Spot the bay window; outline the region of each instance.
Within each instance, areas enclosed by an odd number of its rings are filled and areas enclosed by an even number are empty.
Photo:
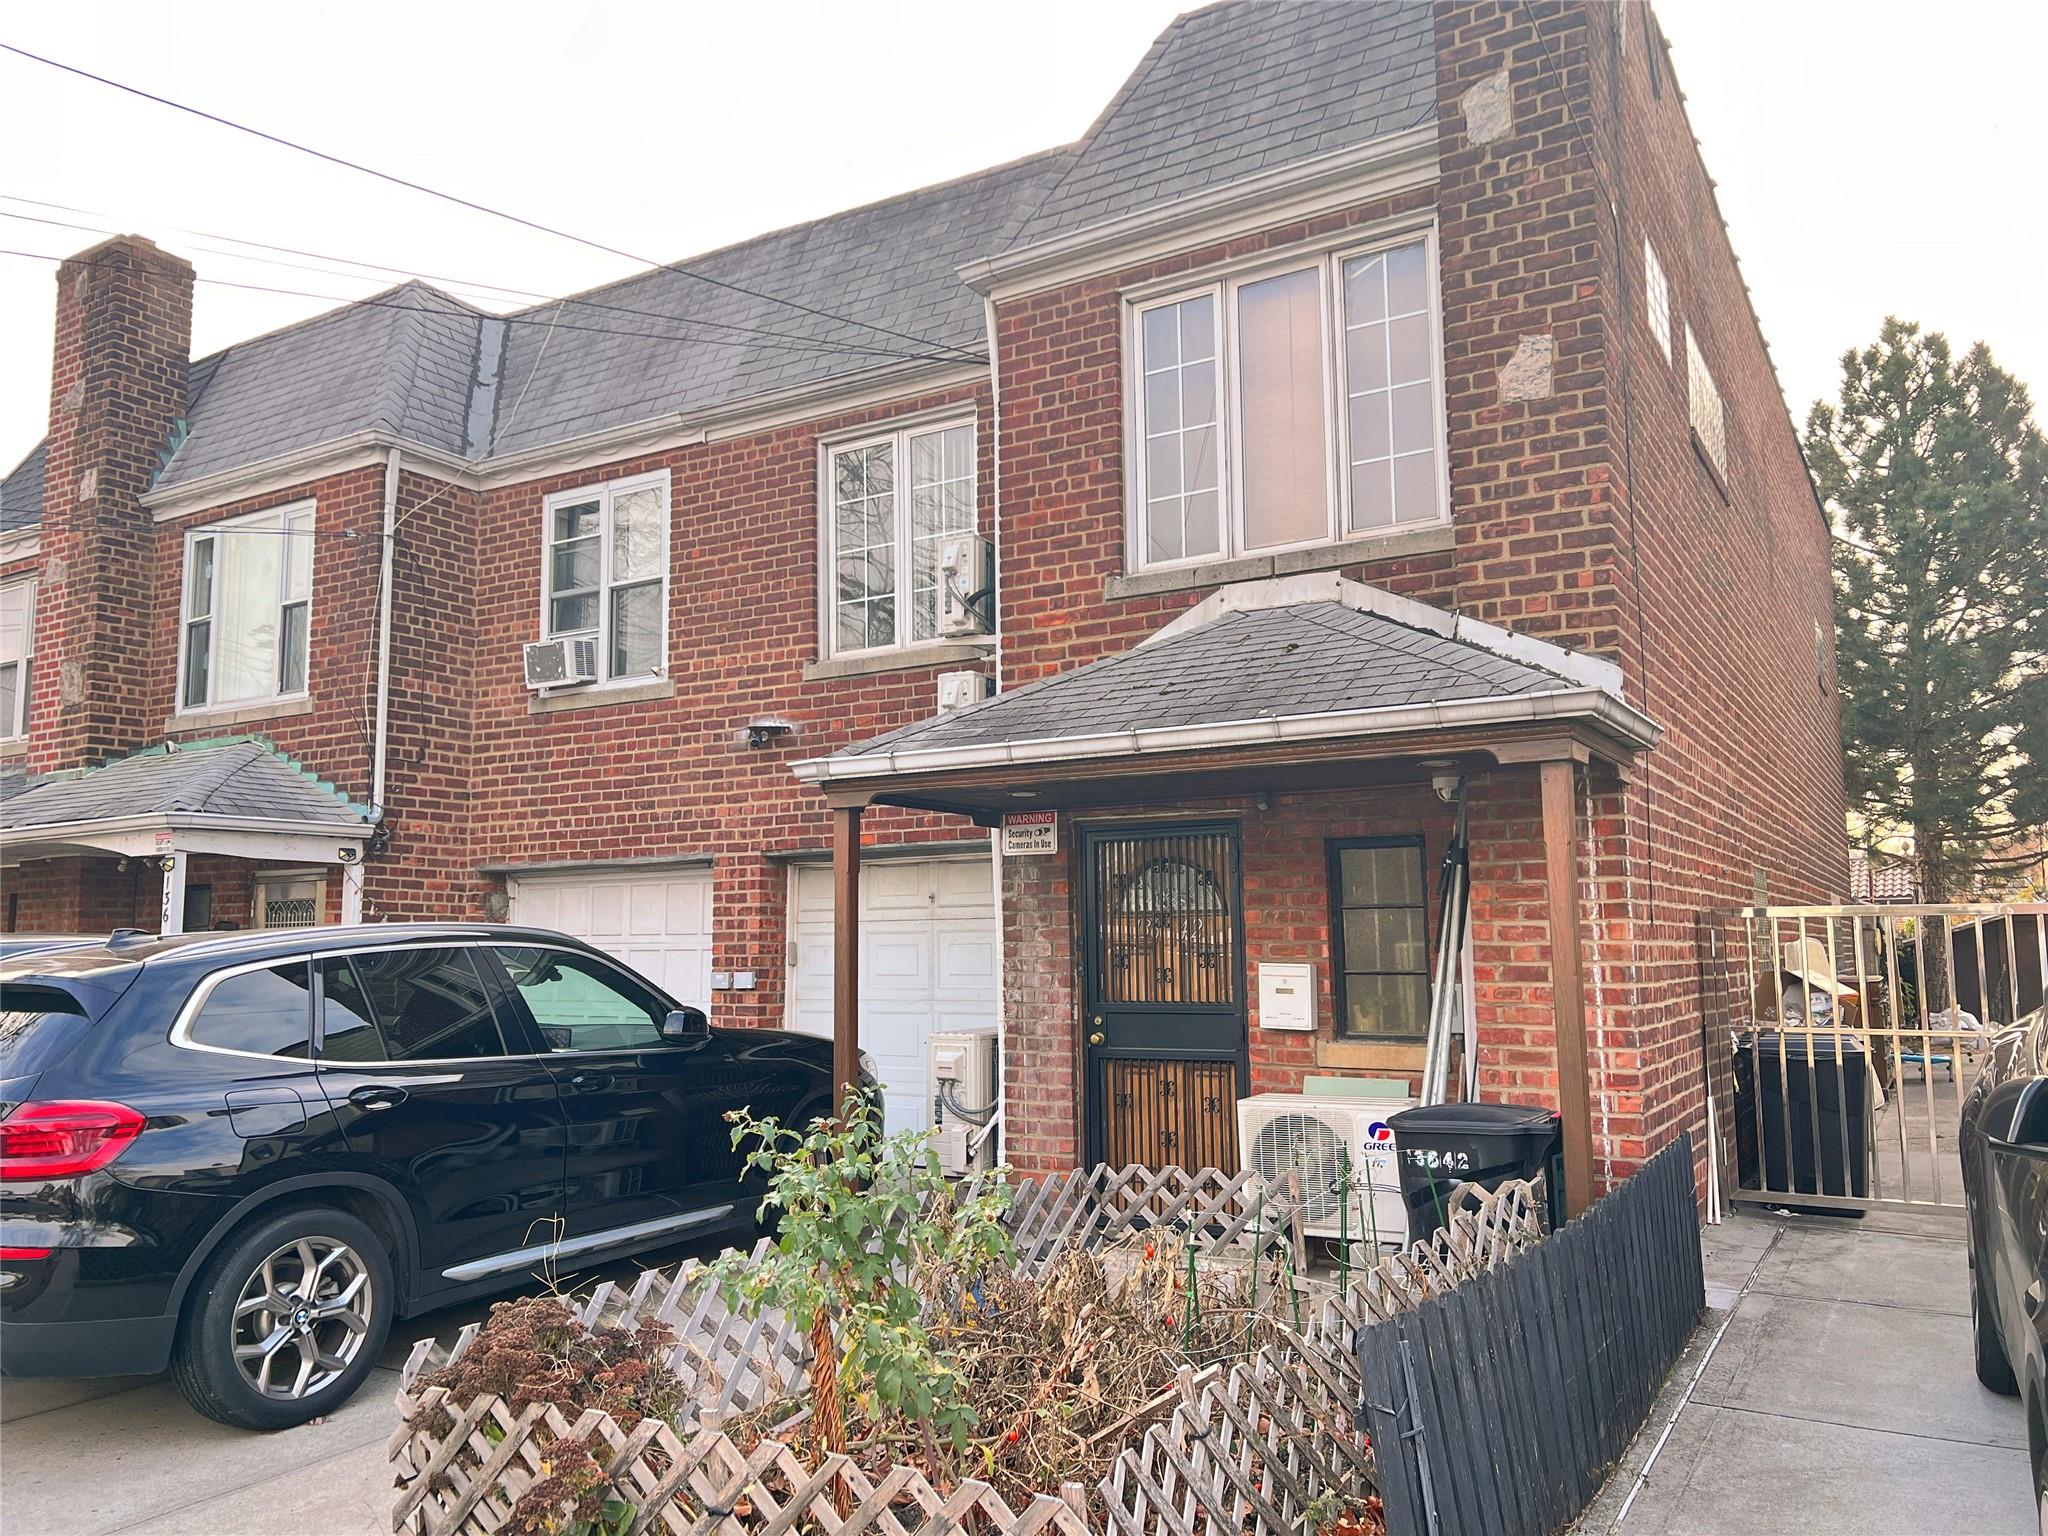
[[[1165,566],[1308,547],[1443,521],[1447,518],[1438,306],[1432,237],[1423,235],[1364,250],[1335,252],[1259,269],[1133,305],[1131,544],[1139,567]]]
[[[670,480],[665,472],[548,497],[545,506],[543,633],[547,639],[588,638],[597,640],[599,681],[620,681],[665,674],[667,662],[667,586]]]
[[[180,651],[180,702],[184,709],[214,708],[306,694],[315,507],[308,501],[198,528],[187,534]]]
[[[974,424],[965,421],[902,428],[852,442],[830,445],[824,451],[823,482],[824,499],[826,650],[835,655],[886,650],[937,639],[940,604],[938,565],[941,544],[949,535],[976,530],[977,474]]]

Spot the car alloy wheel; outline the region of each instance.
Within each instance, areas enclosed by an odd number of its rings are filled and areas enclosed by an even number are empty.
[[[233,1359],[245,1382],[266,1399],[295,1400],[325,1389],[350,1368],[368,1338],[377,1300],[368,1264],[350,1245],[330,1236],[308,1235],[277,1248],[248,1276],[235,1305],[231,1335]]]

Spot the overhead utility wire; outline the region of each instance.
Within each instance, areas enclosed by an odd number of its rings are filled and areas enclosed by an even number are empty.
[[[547,328],[640,339],[665,340],[697,344],[753,347],[769,350],[830,355],[869,355],[869,349],[844,347],[829,343],[780,343],[711,336],[661,335],[645,331],[550,321],[532,316],[484,316],[508,325]],[[197,276],[195,282],[224,288],[322,300],[342,306],[384,308],[456,319],[478,319],[475,311],[438,308],[414,303],[396,303],[376,298],[353,298],[284,287]],[[0,248],[0,256],[61,263],[66,257],[46,253]],[[883,353],[892,357],[905,354]]]
[[[658,262],[644,256],[353,161],[2,41],[1,50],[312,157],[417,192],[654,269],[673,272],[722,289],[786,307],[840,324],[852,325],[926,347],[954,352],[965,359],[974,354],[932,338],[849,317],[712,276],[677,263]]]
[[[447,276],[437,276],[408,269],[315,252],[294,252],[333,264],[373,268],[381,273],[446,285],[452,289],[488,290],[534,299],[533,310],[570,304],[601,311],[657,320],[665,324],[710,327],[749,337],[772,338],[806,350],[915,361],[950,361],[945,354],[906,352],[886,347],[826,339],[689,315],[672,315],[656,310],[610,304],[578,297],[555,298],[536,292]],[[376,281],[362,274],[318,267],[200,246],[200,250],[238,260],[339,277],[353,281]],[[117,234],[114,228],[0,210],[0,218],[98,234]],[[113,220],[114,216],[0,193],[0,199],[58,208]],[[218,234],[204,237],[276,250],[292,250]],[[490,317],[517,324],[539,324],[537,319],[491,312]],[[659,339],[719,341],[719,337],[665,337]],[[335,303],[360,303],[368,301],[335,297]],[[973,361],[986,361],[978,353]],[[620,330],[621,335],[639,334]],[[198,279],[209,283],[218,279]]]

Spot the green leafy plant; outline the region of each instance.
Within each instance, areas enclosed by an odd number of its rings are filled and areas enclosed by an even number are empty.
[[[733,1143],[769,1181],[759,1216],[778,1225],[778,1244],[762,1258],[729,1252],[711,1268],[728,1306],[780,1308],[813,1338],[814,1411],[826,1449],[844,1450],[843,1412],[851,1399],[870,1423],[882,1424],[892,1417],[917,1428],[934,1458],[939,1435],[964,1449],[978,1417],[958,1392],[951,1328],[931,1326],[942,1316],[955,1316],[992,1268],[1009,1266],[1014,1254],[1000,1218],[1012,1195],[1000,1176],[971,1194],[959,1191],[944,1177],[928,1131],[885,1135],[878,1101],[850,1092],[838,1120],[817,1119],[801,1130],[734,1111]]]

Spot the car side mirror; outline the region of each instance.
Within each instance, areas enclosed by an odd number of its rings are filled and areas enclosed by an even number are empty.
[[[670,1011],[661,1022],[661,1037],[667,1043],[681,1043],[706,1039],[710,1031],[708,1015],[702,1010],[694,1007],[682,1007]]]

